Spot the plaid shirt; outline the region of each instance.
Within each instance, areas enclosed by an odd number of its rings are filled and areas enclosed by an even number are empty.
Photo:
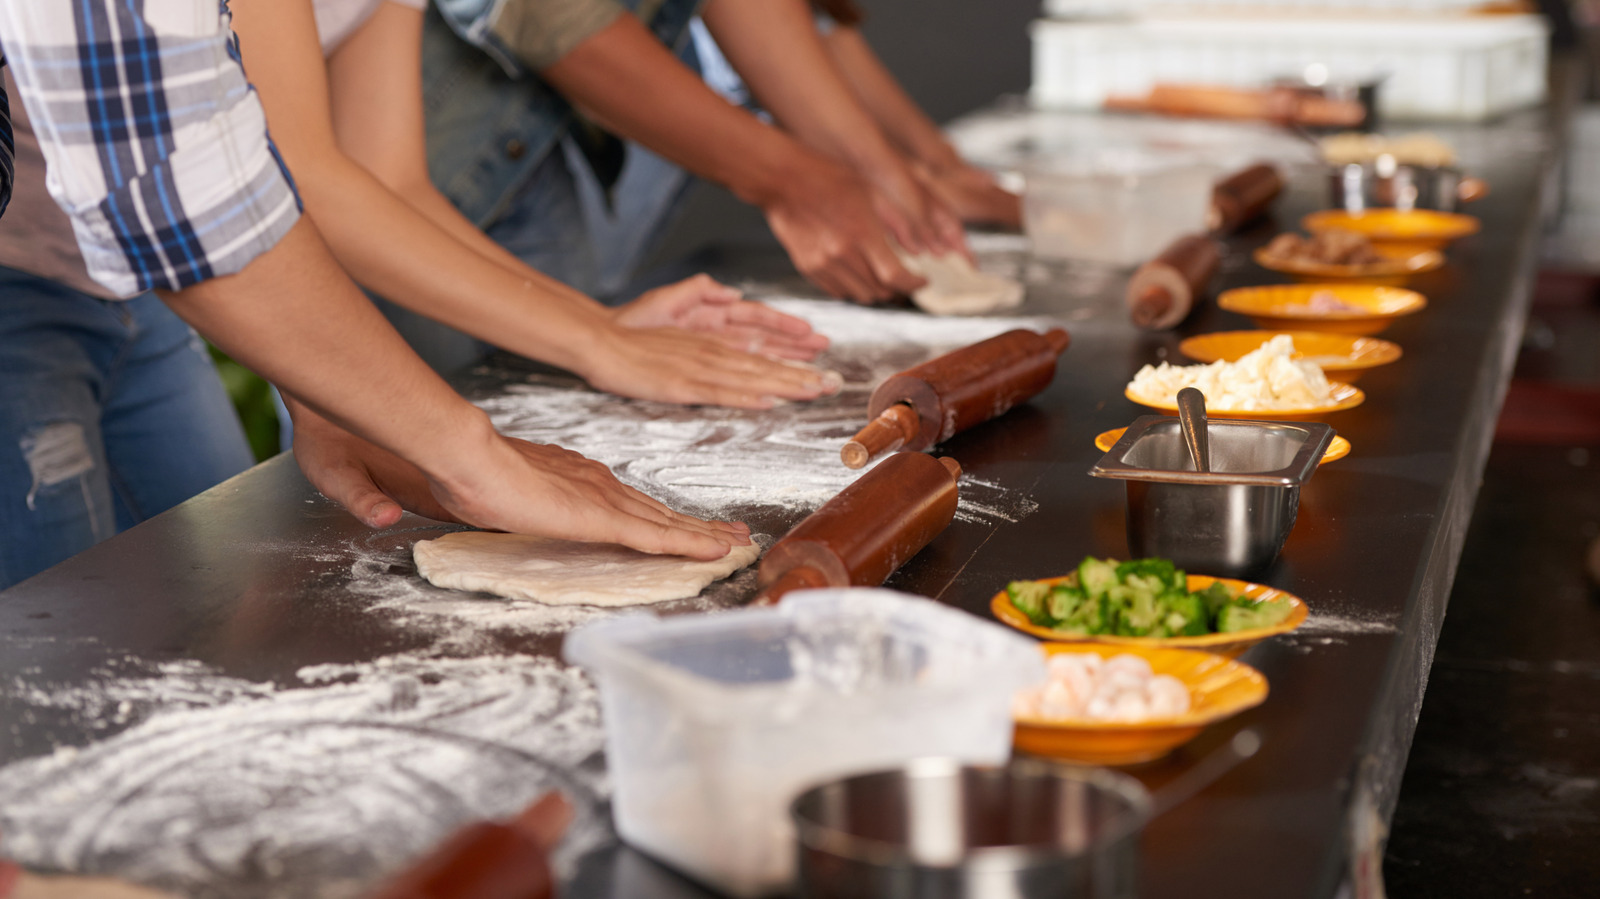
[[[297,220],[301,209],[292,181],[268,135],[262,106],[245,78],[223,0],[0,0],[0,38],[47,161],[49,192],[70,216],[91,277],[123,297],[153,288],[177,289],[236,272],[275,244]]]
[[[11,126],[9,104],[7,94],[2,83],[0,83],[0,215],[2,215],[10,200],[14,178],[14,153],[15,149],[14,138]],[[0,53],[0,69],[4,69],[5,63],[4,56]]]

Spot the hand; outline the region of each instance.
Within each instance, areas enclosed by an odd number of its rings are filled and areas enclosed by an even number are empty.
[[[866,174],[874,188],[875,208],[881,220],[904,249],[911,253],[925,253],[936,256],[955,254],[972,261],[961,220],[946,202],[915,176],[913,168],[896,159],[893,164],[876,173]]]
[[[893,219],[896,209],[873,196],[872,190],[849,170],[823,159],[812,157],[781,184],[775,194],[760,203],[771,227],[800,272],[829,293],[861,303],[873,303],[909,293],[927,282],[905,268],[896,257],[878,209]],[[909,223],[897,228],[909,234]]]
[[[726,345],[730,335],[708,336],[679,328],[637,328],[613,319],[579,373],[596,389],[624,396],[680,404],[710,404],[749,409],[769,409],[780,399],[807,401],[838,391],[840,384],[838,377],[806,365],[752,354]],[[652,316],[648,305],[642,317]]]
[[[759,303],[743,300],[741,292],[702,274],[646,293],[617,312],[616,321],[626,327],[638,329],[674,327],[710,336],[735,349],[786,359],[809,361],[829,345],[827,338],[814,332],[803,319],[784,314]]]
[[[456,480],[429,479],[432,495],[455,519],[481,528],[579,541],[622,544],[647,553],[680,555],[706,560],[720,558],[736,545],[749,545],[749,528],[741,523],[711,522],[678,513],[643,493],[621,483],[604,464],[556,446],[537,444],[493,433],[487,443],[456,466]]]
[[[427,478],[420,469],[390,452],[335,425],[300,404],[289,401],[294,424],[293,451],[301,470],[316,488],[371,528],[393,526],[406,510],[440,521],[459,521],[432,494]]]
[[[1021,197],[1000,187],[992,174],[958,160],[954,165],[934,167],[914,163],[913,171],[917,178],[965,223],[991,225],[1019,231],[1022,227]]]
[[[395,455],[336,426],[287,396],[295,424],[294,448],[297,462],[314,485],[372,528],[396,524],[403,509],[438,520],[469,524],[477,527],[581,541],[619,543],[646,552],[676,554],[705,559],[721,558],[731,546],[748,544],[749,530],[744,524],[707,522],[677,513],[644,494],[619,482],[605,465],[559,447],[534,444],[490,432],[485,442],[457,460],[456,470],[466,473],[447,486],[445,477],[432,478]]]

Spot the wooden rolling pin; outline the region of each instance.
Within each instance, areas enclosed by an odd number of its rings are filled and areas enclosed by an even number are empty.
[[[1154,259],[1141,266],[1130,279],[1125,296],[1131,320],[1140,328],[1158,330],[1174,327],[1183,320],[1206,293],[1208,284],[1219,267],[1221,255],[1218,243],[1208,236],[1195,234],[1178,238]]]
[[[1264,215],[1284,188],[1284,178],[1276,167],[1262,162],[1244,169],[1215,183],[1207,224],[1213,233],[1228,234],[1236,231]]]
[[[880,453],[894,449],[921,450],[945,440],[959,432],[993,418],[1044,390],[1053,379],[1058,355],[1068,347],[1071,337],[1061,328],[1043,334],[1019,328],[960,349],[889,377],[874,390],[868,407],[872,420],[841,449],[841,459],[848,468],[861,468]]]
[[[555,895],[555,880],[546,857],[558,844],[572,816],[572,807],[558,792],[547,793],[512,820],[503,822],[479,822],[465,826],[450,836],[437,849],[368,899],[549,899]]]
[[[752,604],[769,606],[791,590],[822,587],[877,586],[943,531],[953,519],[957,507],[960,466],[955,460],[918,453],[901,453],[886,459],[798,524],[766,553],[757,572],[760,590]]]
[[[1259,120],[1315,127],[1358,127],[1366,121],[1366,109],[1357,101],[1335,99],[1289,87],[1257,89],[1202,85],[1172,84],[1155,84],[1146,96],[1110,96],[1102,103],[1105,109],[1190,117]]]

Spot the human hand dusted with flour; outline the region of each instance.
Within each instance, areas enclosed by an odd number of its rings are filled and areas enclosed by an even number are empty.
[[[336,425],[299,402],[285,397],[295,424],[294,450],[297,462],[313,485],[371,528],[394,526],[405,510],[437,520],[470,524],[478,527],[573,540],[623,544],[642,551],[710,559],[721,558],[732,546],[749,544],[749,530],[744,524],[704,521],[678,513],[617,480],[605,465],[559,447],[536,444],[490,432],[476,463],[453,466],[459,472],[430,475],[401,457]]]
[[[632,329],[674,327],[711,336],[734,348],[778,358],[805,361],[813,360],[828,344],[827,338],[813,331],[807,322],[756,302],[744,300],[741,291],[702,274],[646,293],[617,311],[616,321]]]
[[[727,345],[731,334],[707,335],[677,327],[632,327],[613,319],[611,328],[597,335],[583,359],[571,368],[598,390],[639,399],[685,404],[709,404],[748,409],[769,409],[781,400],[811,400],[839,391],[839,376],[806,365],[757,355]]]
[[[679,513],[637,490],[621,483],[606,465],[555,445],[537,444],[497,434],[483,445],[482,457],[491,464],[459,469],[447,478],[435,476],[428,478],[431,495],[458,520],[480,528],[585,542],[616,543],[649,553],[685,556],[705,560],[721,558],[734,546],[750,544],[750,529],[742,523],[706,521]]]

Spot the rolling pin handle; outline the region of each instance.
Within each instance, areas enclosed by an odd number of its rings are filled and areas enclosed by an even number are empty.
[[[841,461],[850,469],[861,469],[873,458],[883,452],[897,448],[916,437],[920,431],[921,422],[915,410],[906,403],[893,403],[863,428],[840,449]]]
[[[1142,327],[1150,327],[1165,316],[1173,306],[1174,298],[1168,289],[1159,285],[1151,285],[1138,296],[1131,310],[1131,317],[1136,325]]]
[[[1070,335],[1064,329],[1054,328],[1046,332],[1044,336],[1054,354],[1058,355],[1066,350],[1070,343]]]
[[[784,595],[795,590],[820,588],[829,586],[824,575],[816,569],[808,566],[803,566],[792,569],[781,576],[759,592],[749,605],[753,607],[776,605]]]
[[[953,458],[949,457],[939,457],[938,460],[950,473],[953,478],[959,478],[962,472],[959,462]]]

